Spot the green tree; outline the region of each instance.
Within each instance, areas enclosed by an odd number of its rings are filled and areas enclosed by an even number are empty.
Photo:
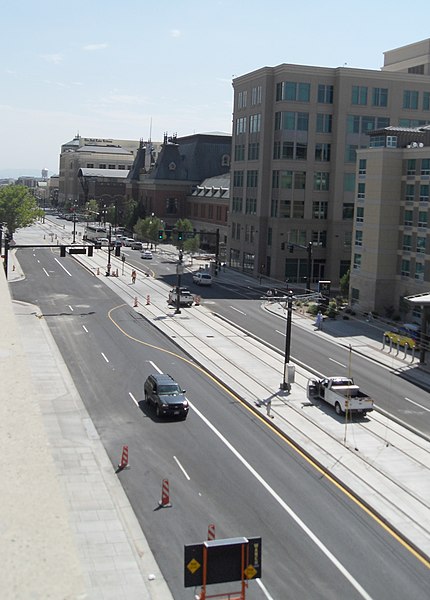
[[[187,219],[178,219],[175,224],[175,228],[177,231],[182,233],[182,240],[179,240],[176,235],[172,240],[172,243],[179,247],[184,248],[184,243],[187,238],[186,234],[193,231],[193,227],[191,221]]]
[[[164,225],[161,220],[156,217],[148,217],[144,219],[139,219],[134,227],[134,231],[138,237],[142,240],[156,244],[160,243],[159,242],[158,235],[159,230],[164,230]]]
[[[340,282],[340,289],[341,295],[345,298],[349,297],[348,296],[349,291],[350,275],[350,270],[349,270],[341,277]]]
[[[190,253],[197,252],[200,248],[200,239],[199,235],[196,235],[196,236],[185,240],[183,244],[183,250],[188,253]]]
[[[85,205],[85,213],[88,217],[90,221],[98,221],[99,211],[99,206],[98,202],[94,199],[90,199]]]
[[[20,185],[11,185],[0,188],[0,222],[6,223],[9,234],[12,236],[17,229],[28,226],[32,224],[43,215],[43,210],[38,208],[36,200],[27,187]]]

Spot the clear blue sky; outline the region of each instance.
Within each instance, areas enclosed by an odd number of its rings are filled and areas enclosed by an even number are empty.
[[[231,132],[232,96],[232,78],[265,66],[289,63],[335,67],[346,64],[351,67],[378,69],[383,65],[383,52],[430,37],[429,23],[430,7],[428,0],[417,0],[411,5],[398,1],[366,0],[356,3],[335,0],[299,2],[288,0],[158,0],[73,0],[14,0],[3,5],[1,14],[0,176],[39,173],[42,168],[48,168],[50,174],[57,173],[60,146],[79,132],[84,137],[131,139],[148,138],[152,129],[152,140],[162,141],[164,131],[181,136],[196,132],[216,131]]]

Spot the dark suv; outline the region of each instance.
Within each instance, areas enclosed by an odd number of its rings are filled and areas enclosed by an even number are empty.
[[[168,374],[150,374],[144,384],[144,392],[145,400],[148,404],[155,406],[157,417],[166,416],[171,416],[186,419],[189,409],[188,401],[185,396],[185,390],[182,390],[176,381]]]

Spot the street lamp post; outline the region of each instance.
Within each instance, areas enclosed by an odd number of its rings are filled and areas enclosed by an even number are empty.
[[[183,261],[182,263],[183,258],[183,254],[180,250],[177,266],[177,275],[176,298],[176,309],[174,314],[179,314],[181,313],[180,306],[180,292],[181,280],[181,276],[184,270]]]
[[[111,226],[109,223],[108,242],[108,260],[106,272],[106,276],[110,276],[111,268]]]
[[[293,301],[293,295],[291,290],[287,297],[287,309],[286,332],[285,350],[284,361],[283,380],[281,384],[281,389],[290,392],[291,390],[291,384],[294,380],[294,366],[289,365],[290,360],[291,340],[292,311]]]
[[[73,211],[73,239],[72,243],[75,244],[76,240],[76,199],[74,204]]]

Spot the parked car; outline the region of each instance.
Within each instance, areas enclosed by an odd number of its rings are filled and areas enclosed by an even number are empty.
[[[149,250],[143,250],[141,254],[141,258],[144,259],[152,259],[153,257],[153,255],[151,251]]]
[[[203,272],[198,272],[193,275],[193,282],[199,285],[209,286],[212,285],[212,277],[209,273]]]
[[[136,250],[140,250],[140,252],[143,248],[143,243],[138,241],[134,241],[133,245],[132,243],[131,245],[131,249]]]
[[[144,384],[144,395],[146,403],[155,407],[157,417],[170,416],[186,419],[189,409],[189,405],[185,396],[185,392],[173,378],[167,374],[156,373],[149,375]]]
[[[192,293],[187,289],[189,288],[181,287],[179,289],[179,302],[180,306],[192,306],[194,299]],[[175,286],[169,293],[168,299],[168,303],[171,305],[177,306],[177,289]]]
[[[98,237],[100,238],[96,238],[96,242],[101,243],[101,245],[106,247],[109,246],[109,239],[104,237]]]

